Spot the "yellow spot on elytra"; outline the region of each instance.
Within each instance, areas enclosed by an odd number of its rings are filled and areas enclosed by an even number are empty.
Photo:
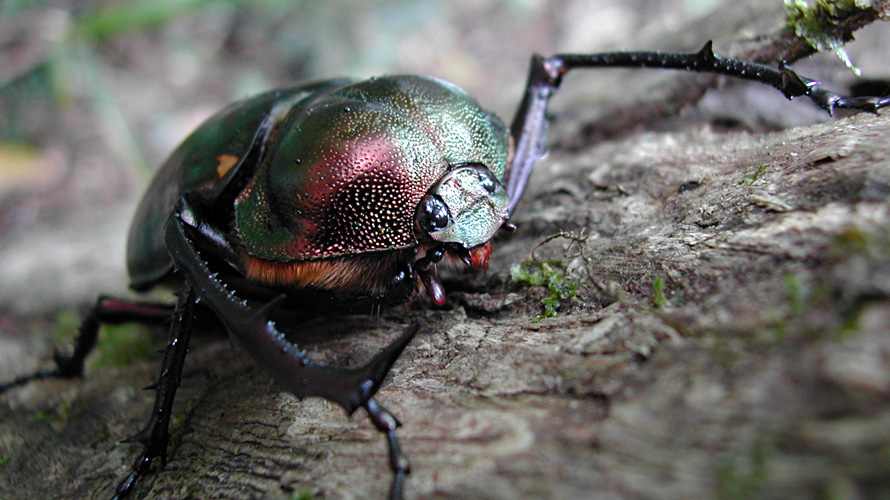
[[[219,156],[216,158],[219,162],[219,163],[216,169],[219,178],[223,178],[231,169],[233,167],[238,163],[239,159],[237,156],[225,154]]]

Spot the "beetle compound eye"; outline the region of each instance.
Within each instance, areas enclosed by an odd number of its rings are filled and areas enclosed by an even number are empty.
[[[452,220],[450,212],[445,204],[438,196],[428,194],[425,195],[418,208],[416,219],[419,228],[427,234],[443,230],[451,225]]]

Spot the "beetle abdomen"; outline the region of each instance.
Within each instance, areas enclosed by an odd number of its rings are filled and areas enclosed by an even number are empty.
[[[245,254],[243,260],[245,274],[250,281],[284,289],[326,290],[332,293],[342,300],[349,300],[361,297],[380,297],[398,304],[404,301],[414,290],[412,274],[407,264],[414,256],[414,252],[410,250],[388,252],[374,252],[334,258],[288,262],[275,262],[258,259]],[[404,289],[400,292],[395,291],[401,284]]]

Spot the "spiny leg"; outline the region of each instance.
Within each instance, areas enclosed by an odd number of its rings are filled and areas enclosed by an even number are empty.
[[[564,74],[573,69],[599,67],[630,67],[679,70],[724,75],[760,83],[771,86],[782,92],[788,99],[806,96],[830,114],[837,108],[860,110],[873,112],[890,104],[890,97],[856,97],[846,98],[821,88],[817,81],[798,75],[783,62],[776,68],[762,64],[723,57],[713,51],[713,43],[709,40],[699,52],[689,53],[638,52],[622,52],[595,54],[559,54],[543,60],[543,68],[553,86],[558,87]]]
[[[0,393],[36,380],[48,378],[70,378],[83,376],[85,359],[96,345],[101,323],[117,324],[131,322],[159,324],[168,319],[173,311],[171,306],[164,304],[128,300],[105,296],[100,296],[93,307],[84,315],[74,344],[66,353],[58,349],[54,354],[56,369],[45,370],[19,377],[12,381],[0,385]]]
[[[820,87],[817,81],[801,76],[782,63],[778,68],[724,57],[713,52],[712,42],[708,41],[700,51],[692,53],[635,52],[619,52],[592,54],[560,54],[545,58],[539,55],[533,56],[525,93],[511,126],[511,132],[515,145],[514,159],[505,184],[510,199],[509,210],[511,215],[521,197],[535,164],[546,154],[547,111],[549,100],[559,87],[565,74],[574,69],[613,67],[667,69],[718,74],[758,82],[776,88],[788,98],[806,96],[831,115],[837,109],[848,109],[873,112],[890,105],[890,97],[843,97]]]
[[[390,498],[401,499],[404,479],[411,469],[394,432],[400,423],[391,414],[372,399],[394,363],[419,330],[420,322],[415,322],[399,337],[363,367],[352,369],[341,369],[314,362],[306,356],[306,352],[287,340],[270,319],[277,306],[284,299],[283,295],[261,307],[253,306],[235,295],[201,257],[192,238],[201,239],[201,220],[183,199],[166,225],[165,242],[176,267],[198,292],[198,298],[212,310],[223,323],[234,341],[249,354],[288,391],[300,398],[317,396],[338,404],[350,415],[360,407],[364,407],[376,428],[385,435],[389,446],[390,464],[394,476]]]
[[[115,491],[114,499],[124,498],[130,494],[136,481],[150,470],[153,459],[160,457],[162,466],[166,465],[166,452],[169,439],[169,427],[174,398],[181,380],[181,374],[190,339],[196,297],[191,285],[185,282],[178,295],[178,300],[173,313],[168,342],[165,348],[158,382],[149,387],[157,391],[154,405],[150,419],[141,432],[122,442],[137,442],[143,444],[143,451],[133,464],[130,474],[119,484]]]

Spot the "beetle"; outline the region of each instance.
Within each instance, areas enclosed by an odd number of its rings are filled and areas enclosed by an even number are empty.
[[[362,368],[343,369],[316,363],[278,330],[272,317],[279,309],[338,308],[351,311],[403,303],[425,293],[436,306],[447,301],[437,266],[446,258],[485,270],[491,253],[491,240],[497,231],[515,229],[509,222],[536,163],[545,155],[548,103],[570,69],[604,67],[664,68],[728,75],[773,86],[789,98],[805,96],[830,113],[839,108],[874,111],[890,104],[890,97],[845,98],[828,91],[782,64],[775,68],[718,56],[709,42],[695,53],[627,52],[533,56],[523,99],[509,128],[453,84],[432,78],[408,75],[379,77],[361,81],[334,79],[276,90],[233,104],[207,120],[182,143],[159,170],[138,207],[128,237],[127,263],[133,289],[139,292],[166,285],[179,289],[175,306],[101,297],[84,319],[73,352],[55,356],[58,368],[45,376],[80,376],[101,322],[157,322],[172,318],[151,416],[143,430],[128,440],[141,443],[144,449],[115,490],[115,498],[127,497],[157,458],[164,464],[170,418],[196,312],[210,309],[235,341],[287,390],[300,398],[321,397],[342,406],[349,415],[361,407],[387,441],[392,474],[390,498],[400,498],[410,466],[395,433],[401,423],[374,398],[384,378],[421,326],[416,322]],[[1,387],[0,391],[25,382],[24,378]]]

